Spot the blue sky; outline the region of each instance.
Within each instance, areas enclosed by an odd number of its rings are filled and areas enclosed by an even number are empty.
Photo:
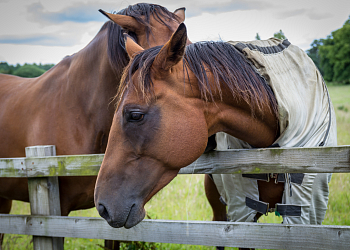
[[[181,0],[173,1],[167,0],[152,2],[165,6],[171,11],[181,7],[186,7],[186,18],[185,23],[188,29],[188,35],[191,41],[212,40],[254,40],[256,33],[263,39],[267,39],[281,29],[292,43],[305,50],[309,48],[314,39],[324,38],[334,30],[340,28],[350,15],[350,0],[300,0],[286,1],[264,0],[240,0],[236,1],[228,0],[221,1],[205,0]],[[96,34],[107,19],[97,11],[101,8],[109,12],[122,9],[140,1],[114,1],[104,0],[100,1],[82,0],[0,0],[0,61],[6,61],[11,64],[36,63],[58,63],[61,59],[82,49]]]

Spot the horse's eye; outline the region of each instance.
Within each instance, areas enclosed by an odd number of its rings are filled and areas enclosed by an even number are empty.
[[[137,122],[142,121],[144,117],[144,113],[137,111],[134,111],[130,112],[130,113],[128,121],[133,122]]]

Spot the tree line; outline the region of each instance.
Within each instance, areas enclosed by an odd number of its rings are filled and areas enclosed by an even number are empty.
[[[307,53],[314,62],[319,69],[322,74],[324,78],[327,82],[332,82],[340,84],[350,84],[350,15],[348,19],[341,28],[334,31],[324,39],[315,39],[311,45],[311,49],[307,50]]]
[[[37,63],[31,64],[27,64],[27,63],[23,65],[18,64],[14,66],[15,65],[10,65],[6,62],[0,62],[0,73],[9,74],[24,77],[37,77],[41,75],[48,70],[54,66],[54,64],[35,64]]]

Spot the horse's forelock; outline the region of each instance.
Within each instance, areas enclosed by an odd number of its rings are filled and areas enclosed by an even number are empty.
[[[151,77],[151,67],[153,63],[155,58],[163,46],[156,46],[138,53],[128,64],[124,69],[122,77],[116,97],[117,103],[116,101],[117,108],[122,97],[125,92],[125,88],[134,87],[141,92],[143,97],[147,102],[151,100],[154,96],[153,83]],[[132,81],[132,77],[137,73],[137,82]]]

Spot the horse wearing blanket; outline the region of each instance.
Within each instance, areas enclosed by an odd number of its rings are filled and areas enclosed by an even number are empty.
[[[282,41],[274,38],[264,41],[240,42],[229,42],[242,53],[247,60],[266,81],[273,91],[278,103],[278,116],[280,135],[272,145],[279,147],[302,147],[337,146],[335,114],[329,96],[327,89],[322,77],[312,61],[301,49],[293,45],[287,40]],[[283,216],[283,223],[300,224],[321,224],[326,213],[328,198],[328,184],[332,174],[320,173],[305,174],[264,174],[250,175],[246,174],[240,175],[213,175],[214,181],[224,202],[228,204],[228,218],[233,221],[256,221],[259,214],[266,214],[271,211]],[[259,200],[258,180],[271,181],[270,177],[278,177],[274,181],[284,183],[284,190],[281,204],[276,204],[274,208],[269,208],[268,204]],[[253,148],[249,144],[225,133],[220,132],[216,135],[217,149],[242,148]]]
[[[290,147],[336,145],[336,126],[334,112],[324,83],[320,74],[312,62],[303,51],[287,42],[273,39],[248,43],[232,42],[203,42],[186,45],[187,37],[185,24],[181,24],[170,40],[165,45],[145,50],[127,37],[126,48],[131,60],[124,73],[118,93],[118,105],[114,116],[105,156],[97,180],[95,190],[95,204],[100,214],[113,227],[133,227],[145,217],[144,205],[176,176],[180,169],[194,162],[205,150],[209,137],[217,133],[217,149],[238,148],[256,148],[273,146]],[[218,191],[228,205],[228,214],[230,219],[236,221],[254,221],[262,214],[276,207],[278,212],[284,216],[284,223],[307,223],[320,224],[323,220],[327,204],[329,174],[296,174],[278,175],[272,174],[256,176],[213,175],[217,189],[210,180],[206,182],[206,191],[219,197]],[[213,204],[212,195],[208,199]]]

